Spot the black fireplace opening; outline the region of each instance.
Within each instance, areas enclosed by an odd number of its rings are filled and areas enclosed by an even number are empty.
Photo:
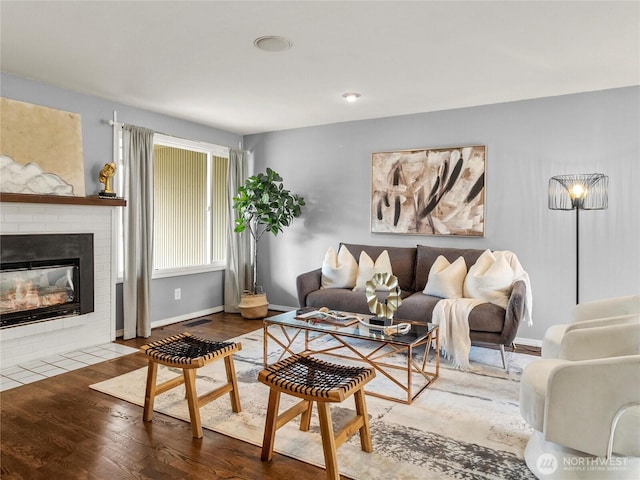
[[[0,328],[4,328],[74,315],[80,315],[94,311],[94,291],[93,234],[45,234],[41,235],[0,235]]]

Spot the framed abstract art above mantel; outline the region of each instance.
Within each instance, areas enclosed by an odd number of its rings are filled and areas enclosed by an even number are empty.
[[[484,236],[485,202],[485,178],[486,146],[464,146],[460,147],[422,149],[372,153],[371,232],[376,233],[420,234],[427,235]]]

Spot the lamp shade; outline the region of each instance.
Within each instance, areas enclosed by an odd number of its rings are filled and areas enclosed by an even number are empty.
[[[590,210],[600,210],[608,208],[608,176],[598,173],[591,174],[580,174],[562,175],[551,177],[549,181],[549,200],[548,208],[554,210],[571,210],[575,209]]]

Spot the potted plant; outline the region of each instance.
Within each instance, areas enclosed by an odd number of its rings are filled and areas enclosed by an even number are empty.
[[[238,213],[238,217],[235,221],[234,231],[239,233],[248,229],[251,235],[253,248],[253,282],[250,290],[243,293],[239,307],[243,318],[264,318],[268,311],[268,301],[264,292],[258,292],[257,281],[257,247],[260,239],[267,231],[276,236],[297,217],[301,216],[301,207],[305,205],[303,198],[283,188],[281,175],[267,167],[266,174],[262,173],[249,177],[233,199],[233,207]]]

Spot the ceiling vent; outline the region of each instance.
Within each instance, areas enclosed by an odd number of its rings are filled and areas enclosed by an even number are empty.
[[[264,36],[258,38],[254,40],[254,45],[258,48],[265,51],[274,52],[284,51],[290,49],[292,46],[292,42],[285,38],[278,36]]]

